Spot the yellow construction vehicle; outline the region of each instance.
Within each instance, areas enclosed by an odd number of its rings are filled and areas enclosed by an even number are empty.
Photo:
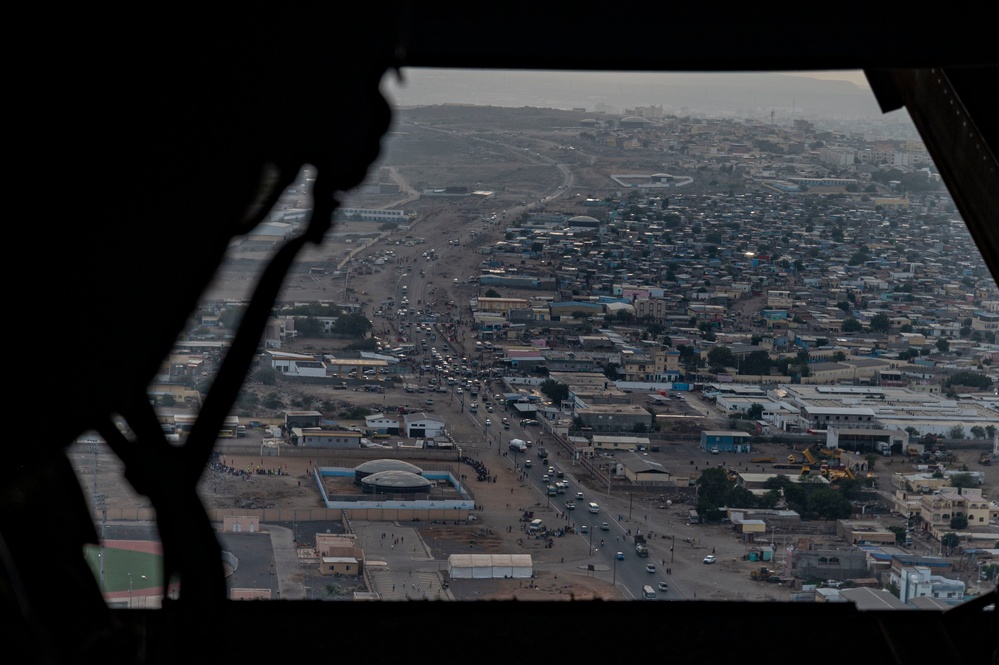
[[[776,572],[765,567],[762,567],[751,571],[751,579],[756,581],[775,582],[779,582],[779,577]]]

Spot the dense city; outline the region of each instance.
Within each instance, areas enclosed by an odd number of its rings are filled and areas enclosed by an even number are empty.
[[[785,112],[749,118],[670,113],[659,106],[594,111],[453,106],[402,108],[381,160],[341,209],[327,245],[302,258],[287,282],[239,401],[220,437],[202,488],[232,562],[231,598],[420,599],[687,599],[851,602],[862,608],[942,608],[988,591],[999,570],[999,504],[992,497],[997,449],[999,292],[917,136],[903,121],[828,120]],[[182,442],[241,318],[253,273],[308,217],[312,173],[305,171],[266,222],[233,245],[228,263],[150,392],[169,438]],[[128,491],[98,484],[99,443],[87,438],[75,451],[82,484],[113,505],[108,538],[124,541],[149,512]],[[162,592],[151,568],[140,590],[133,573],[106,596],[129,607],[156,604]],[[240,553],[250,535],[295,543],[265,555]]]

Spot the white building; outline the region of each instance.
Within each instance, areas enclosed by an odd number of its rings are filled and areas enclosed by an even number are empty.
[[[436,438],[444,436],[446,423],[443,419],[422,412],[414,414],[407,414],[404,418],[404,424],[406,435],[411,438]]]
[[[926,597],[938,599],[949,603],[958,604],[963,601],[966,591],[966,586],[963,581],[932,574],[930,568],[923,566],[902,567],[900,571],[892,569],[889,574],[889,582],[899,588],[899,598],[908,604],[915,598]]]

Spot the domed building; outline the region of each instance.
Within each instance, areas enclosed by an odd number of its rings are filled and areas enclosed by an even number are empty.
[[[434,486],[433,482],[419,475],[407,471],[387,470],[368,475],[361,480],[361,486],[364,493],[397,495],[404,494],[428,494]]]
[[[354,467],[354,482],[359,485],[363,485],[363,480],[367,477],[379,473],[387,471],[395,471],[404,472],[420,476],[423,471],[420,467],[404,461],[396,459],[377,459],[366,462]]]
[[[637,116],[628,116],[622,118],[619,122],[619,128],[643,128],[651,124],[651,120]]]
[[[566,222],[567,228],[570,230],[584,231],[585,230],[599,230],[601,223],[599,219],[586,215],[579,215],[571,218]]]

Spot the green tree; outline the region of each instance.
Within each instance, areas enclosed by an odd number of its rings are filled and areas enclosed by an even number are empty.
[[[841,323],[841,331],[849,333],[862,331],[864,326],[856,319],[852,317],[848,317]]]
[[[172,393],[166,393],[159,398],[158,402],[160,406],[169,408],[175,406],[176,400]]]
[[[959,425],[955,425],[949,429],[948,438],[953,439],[964,439],[965,435],[964,428]]]
[[[962,530],[967,529],[968,525],[968,520],[966,516],[953,516],[950,522],[950,528],[956,530]]]
[[[848,518],[852,513],[852,504],[839,492],[830,488],[823,488],[813,491],[808,495],[807,504],[809,510],[822,518],[831,520]]]
[[[890,329],[890,319],[887,313],[879,313],[872,318],[869,325],[871,331],[879,333],[887,333]]]
[[[747,410],[747,416],[754,420],[760,420],[763,416],[764,408],[762,404],[758,403],[753,403]]]
[[[491,298],[497,298],[501,297],[500,293],[491,288],[485,292],[484,297]]]
[[[547,379],[540,384],[539,389],[554,405],[559,405],[569,397],[569,389],[567,385],[553,379]]]
[[[942,353],[946,353],[949,352],[950,345],[948,340],[944,338],[937,339],[936,346],[937,350]]]
[[[332,328],[334,334],[359,338],[364,336],[371,330],[372,326],[371,321],[361,314],[353,313],[338,317]]]
[[[977,388],[985,390],[991,387],[993,383],[992,379],[983,373],[967,370],[963,370],[955,373],[948,378],[946,384],[948,386],[957,385]]]
[[[890,525],[886,528],[895,534],[895,544],[900,545],[905,542],[907,530],[905,526],[897,525]]]
[[[773,363],[768,352],[764,350],[754,351],[746,354],[739,365],[741,373],[751,375],[768,375],[773,367]]]
[[[756,495],[744,487],[740,486],[734,486],[730,490],[726,499],[726,504],[731,507],[748,508],[756,507],[757,503]]]
[[[805,512],[807,505],[807,496],[805,490],[800,484],[793,481],[785,475],[780,475],[767,479],[764,483],[764,489],[771,490],[775,492],[778,497],[782,496],[790,509],[800,512]]]
[[[941,546],[948,549],[948,555],[950,555],[955,547],[959,546],[960,542],[960,537],[955,533],[949,532],[940,537]]]
[[[712,506],[717,507],[725,505],[729,492],[732,488],[733,484],[729,479],[725,470],[720,467],[710,467],[703,471],[697,481],[698,489],[698,495],[701,500],[705,500]]]
[[[959,473],[951,476],[949,480],[949,486],[957,488],[968,488],[977,487],[978,483],[970,473]]]
[[[707,355],[708,364],[712,371],[717,372],[727,367],[733,367],[737,364],[737,360],[733,352],[727,346],[719,345],[711,349]]]

